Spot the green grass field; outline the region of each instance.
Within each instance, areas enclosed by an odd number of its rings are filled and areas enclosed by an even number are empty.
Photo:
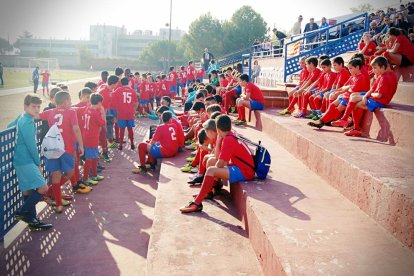
[[[8,89],[25,87],[33,85],[31,79],[32,74],[32,70],[27,69],[15,68],[4,68],[4,72],[3,76],[4,82],[4,86],[0,86],[0,91]],[[63,82],[72,80],[81,79],[100,76],[100,72],[96,71],[86,71],[64,70],[51,71],[50,73],[51,74],[49,84],[56,81],[59,82]],[[41,81],[42,77],[40,77],[39,89],[41,87]]]

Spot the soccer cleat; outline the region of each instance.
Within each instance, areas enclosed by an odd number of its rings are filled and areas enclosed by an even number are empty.
[[[52,228],[54,226],[51,224],[42,222],[38,219],[36,218],[34,219],[28,223],[28,225],[29,229],[33,231],[36,230],[47,230]]]
[[[193,167],[190,171],[190,173],[197,173],[198,172],[198,168],[197,167]]]
[[[120,145],[118,143],[114,141],[115,142],[110,143],[110,141],[107,146],[109,148],[116,148]]]
[[[316,115],[312,113],[310,115],[306,116],[306,119],[314,119],[314,118]]]
[[[192,152],[191,151],[191,156],[195,156],[197,154],[197,150],[196,150]]]
[[[98,184],[98,181],[92,180],[91,178],[87,180],[83,180],[82,183],[87,186],[93,186]]]
[[[239,119],[237,119],[232,122],[235,124],[236,124],[242,121]]]
[[[181,208],[180,209],[181,212],[184,213],[199,212],[203,210],[203,206],[200,202],[200,204],[196,204],[195,202],[189,202],[189,204],[188,205]]]
[[[135,145],[132,143],[130,147],[132,149],[130,150],[135,150]]]
[[[144,174],[148,172],[147,168],[144,166],[139,166],[139,167],[133,170],[132,171],[133,174]]]
[[[284,110],[279,113],[279,114],[283,116],[286,115],[291,114],[291,111],[287,110],[289,109],[284,109]]]
[[[320,121],[318,122],[320,123],[314,122],[308,122],[308,125],[314,127],[318,128],[319,129],[323,127],[325,125],[324,122]]]
[[[105,161],[103,162],[110,162],[113,160],[109,157],[108,153],[104,152],[106,153],[102,153],[100,157]]]
[[[350,136],[359,137],[363,134],[362,133],[360,130],[353,129],[344,133],[346,136]]]
[[[65,200],[73,200],[73,196],[72,195],[62,194],[62,198]]]
[[[186,160],[187,162],[191,162],[194,161],[195,157],[191,156],[192,157],[187,157]]]
[[[183,172],[190,172],[193,167],[191,165],[187,165],[181,168],[182,173]]]
[[[313,119],[314,121],[321,120],[319,119],[323,116],[319,115],[315,115]]]
[[[18,221],[22,221],[28,223],[29,223],[29,221],[24,215],[17,213],[16,213],[14,217],[14,219]]]
[[[232,106],[230,109],[230,113],[237,113],[237,110],[235,106]]]
[[[62,206],[66,207],[67,206],[71,205],[72,203],[69,201],[62,198]],[[55,206],[57,206],[55,200],[50,200],[50,205]]]
[[[85,186],[82,184],[78,184],[80,185],[73,186],[73,190],[75,193],[79,193],[84,194],[88,193],[93,189],[90,187]]]
[[[97,175],[96,177],[91,177],[90,179],[94,181],[101,181],[105,179],[105,177],[101,175]]]
[[[339,119],[341,120],[333,121],[331,124],[332,126],[337,127],[343,127],[343,128],[347,126],[348,125],[348,121],[346,120],[345,120]]]
[[[296,118],[305,118],[306,116],[306,114],[304,113],[299,113],[293,116]]]
[[[198,175],[198,176],[191,180],[187,182],[188,184],[193,185],[197,184],[201,184],[204,178],[204,175]]]
[[[62,213],[64,208],[62,207],[64,206],[55,206],[54,208],[55,212],[59,214]]]
[[[194,142],[190,139],[186,141],[185,140],[185,145],[190,145]]]
[[[122,150],[121,151],[123,150],[123,146],[124,145],[120,144],[119,143],[118,150]]]
[[[192,144],[185,146],[185,149],[188,150],[195,150],[196,149],[196,145],[195,144]]]
[[[242,120],[236,123],[234,124],[238,126],[244,125],[247,125],[247,122]]]

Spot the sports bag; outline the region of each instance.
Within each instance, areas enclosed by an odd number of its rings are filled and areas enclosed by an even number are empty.
[[[42,142],[41,147],[41,154],[47,158],[48,159],[57,159],[62,156],[65,152],[65,147],[63,138],[61,133],[56,123],[50,127],[50,128],[46,134]]]

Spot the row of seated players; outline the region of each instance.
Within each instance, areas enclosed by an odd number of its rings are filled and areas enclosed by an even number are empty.
[[[320,128],[329,123],[333,126],[346,128],[353,123],[353,128],[344,133],[348,136],[362,136],[360,121],[361,122],[365,109],[374,112],[376,108],[381,108],[389,104],[397,89],[398,81],[396,75],[392,70],[387,59],[381,56],[375,57],[372,61],[370,66],[364,65],[364,58],[362,54],[355,54],[348,63],[348,69],[344,65],[344,60],[340,57],[333,58],[333,63],[335,72],[332,72],[330,59],[326,56],[319,57],[319,64],[320,68],[318,68],[318,59],[315,57],[311,57],[301,60],[300,64],[302,68],[299,85],[289,93],[289,107],[279,113],[282,115],[291,114],[294,110],[297,103],[299,107],[299,113],[294,116],[297,118],[306,118],[315,120],[315,122],[308,122],[310,126]],[[308,104],[310,106],[312,113],[307,115]],[[370,78],[375,77],[370,86]],[[349,123],[351,113],[353,121]]]

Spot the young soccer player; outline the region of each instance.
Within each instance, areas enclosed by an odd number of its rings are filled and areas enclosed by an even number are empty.
[[[178,150],[177,130],[175,124],[172,123],[172,115],[170,111],[165,111],[162,115],[163,124],[158,126],[150,142],[151,143],[147,143],[143,142],[138,145],[138,152],[139,156],[140,166],[132,171],[132,173],[137,174],[144,174],[147,172],[146,163],[146,156],[148,156],[148,160],[151,166],[151,170],[155,168],[156,159],[161,158],[172,157],[177,154]]]
[[[187,82],[186,84],[188,88],[192,83],[194,83],[195,78],[196,74],[196,71],[193,65],[193,61],[189,61],[186,69],[187,73]]]
[[[102,104],[103,100],[102,95],[96,93],[90,96],[90,106],[85,106],[83,112],[81,124],[81,128],[82,136],[84,143],[84,150],[85,160],[83,174],[83,184],[88,186],[97,184],[97,182],[102,180],[105,178],[97,174],[97,169],[99,153],[98,149],[100,129],[105,126],[106,122],[105,121],[106,114]],[[92,177],[89,177],[91,169],[92,171]]]
[[[106,84],[107,82],[107,78],[108,80],[109,75],[108,71],[102,71],[101,74],[101,80],[98,81],[97,85],[98,87],[102,85],[102,84]]]
[[[65,91],[60,91],[55,96],[56,108],[43,112],[39,114],[40,119],[47,120],[50,127],[55,123],[61,132],[65,147],[65,152],[59,159],[46,159],[46,170],[51,173],[52,185],[50,188],[56,203],[55,211],[60,214],[63,210],[61,186],[67,182],[73,175],[74,171],[75,142],[77,142],[80,155],[83,155],[83,142],[77,118],[76,111],[71,108],[71,98],[69,93]]]
[[[165,96],[161,98],[161,106],[167,106],[169,111],[171,112],[174,118],[177,118],[177,116],[173,108],[172,106],[171,108],[172,101],[170,97],[166,96]]]
[[[240,75],[240,85],[245,89],[245,93],[241,94],[240,98],[236,100],[236,104],[238,112],[238,118],[235,122],[236,125],[246,125],[245,111],[245,107],[246,107],[252,110],[264,110],[264,98],[262,92],[259,87],[257,87],[254,83],[250,82],[249,76],[246,74]]]
[[[175,97],[179,90],[177,89],[178,81],[178,75],[175,70],[175,68],[176,67],[172,66],[169,68],[168,79],[170,83],[170,97],[175,98]]]
[[[39,117],[40,108],[42,101],[39,96],[32,94],[28,94],[24,100],[24,109],[25,113],[19,116],[18,118],[8,125],[8,127],[16,126],[16,139],[14,151],[13,164],[17,176],[19,187],[23,194],[23,204],[20,209],[16,212],[15,219],[25,221],[31,230],[45,230],[50,229],[53,225],[42,222],[37,218],[36,211],[36,204],[41,200],[43,195],[47,193],[48,188],[46,181],[42,175],[42,169],[40,165],[40,158],[37,146],[37,132],[34,120]]]
[[[185,89],[187,82],[187,72],[185,66],[181,66],[180,69],[179,78],[180,76],[180,81],[181,95],[184,96],[185,94]]]
[[[134,150],[135,149],[133,128],[135,127],[135,111],[138,106],[138,102],[137,95],[133,88],[130,87],[128,78],[122,78],[121,81],[122,86],[118,88],[113,92],[112,96],[112,100],[116,108],[117,114],[118,124],[120,131],[120,141],[118,149],[121,150],[123,149],[123,145],[125,130],[127,127],[130,143],[131,149]]]
[[[335,57],[333,60],[333,65],[334,69],[337,74],[331,90],[327,91],[323,96],[322,105],[320,109],[323,114],[328,108],[329,104],[331,104],[337,98],[337,94],[334,94],[335,90],[342,88],[349,79],[350,78],[350,74],[348,68],[344,65],[344,61],[342,57]]]
[[[50,72],[49,74],[48,70],[46,70],[41,74],[42,76],[42,84],[43,96],[45,96],[45,89],[47,93],[47,96],[49,96],[49,84]]]
[[[183,213],[198,212],[203,210],[202,201],[212,189],[215,184],[215,178],[229,180],[230,183],[234,183],[253,179],[255,174],[253,156],[247,145],[242,141],[236,138],[234,133],[231,128],[231,119],[226,115],[221,115],[216,118],[217,135],[217,146],[216,151],[219,152],[217,159],[213,158],[210,158],[207,163],[207,168],[200,192],[190,204],[179,209]]]
[[[410,40],[398,29],[393,27],[388,29],[388,36],[392,39],[393,43],[392,48],[387,50],[383,55],[385,57],[389,60],[390,64],[394,64],[398,66],[405,67],[410,66],[414,64],[414,44],[410,42]]]

